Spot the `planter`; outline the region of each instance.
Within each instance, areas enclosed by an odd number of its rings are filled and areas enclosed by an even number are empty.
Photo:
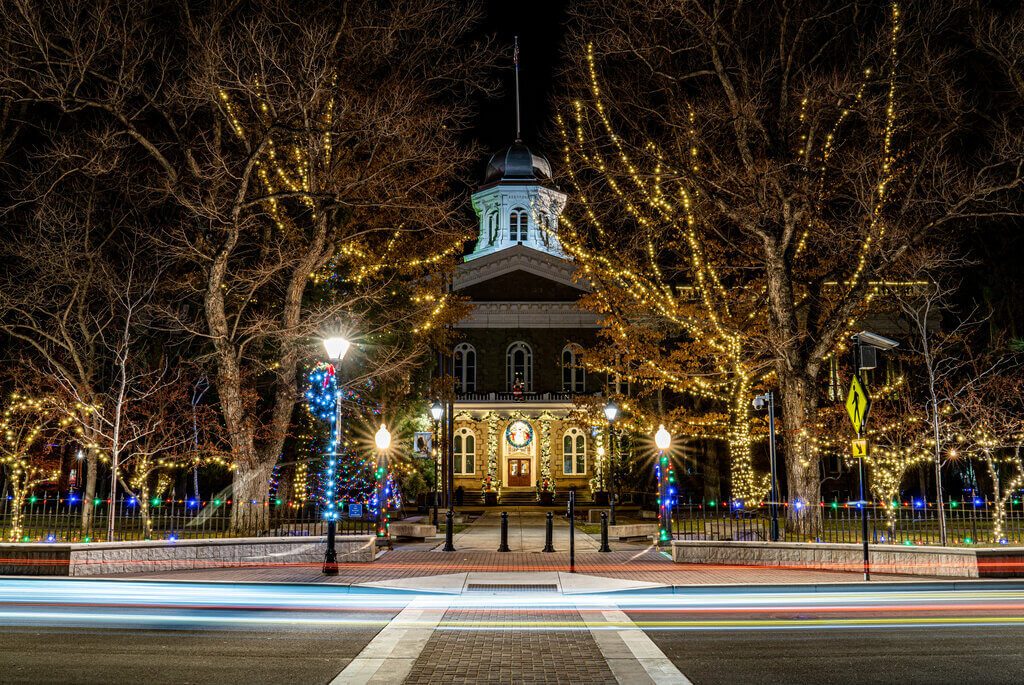
[[[484,502],[486,506],[497,506],[498,502],[498,493],[493,491],[489,491],[484,493]]]
[[[593,501],[596,506],[609,506],[609,493],[604,491],[598,491],[593,494]]]
[[[539,493],[539,500],[540,504],[548,506],[553,504],[554,500],[554,493],[547,491],[543,491]]]

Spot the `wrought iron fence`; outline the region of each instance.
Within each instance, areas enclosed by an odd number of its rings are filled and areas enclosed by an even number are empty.
[[[767,503],[756,507],[739,507],[727,502],[712,502],[703,504],[678,504],[673,511],[673,535],[675,539],[766,541],[770,539],[770,507]],[[1015,498],[1002,507],[979,498],[972,500],[953,500],[944,503],[943,512],[945,517],[947,545],[963,545],[1024,544],[1024,505],[1021,498]],[[915,500],[889,504],[875,503],[867,506],[869,542],[881,544],[941,545],[939,511],[935,503]],[[810,517],[816,522],[811,533],[797,532],[787,521],[790,504],[783,502],[778,505],[779,539],[796,542],[858,543],[862,541],[861,508],[858,503],[819,502],[820,518]]]
[[[317,504],[289,502],[271,498],[260,501],[249,501],[154,498],[144,503],[132,496],[121,497],[113,505],[109,499],[95,498],[92,520],[83,527],[81,497],[78,493],[60,494],[49,493],[27,498],[19,511],[15,511],[13,499],[9,497],[0,502],[0,542],[92,542],[107,541],[110,516],[114,523],[114,541],[140,540],[222,538],[254,536],[301,536],[326,534],[327,525]],[[375,520],[342,518],[337,521],[337,534],[373,535],[376,531]]]

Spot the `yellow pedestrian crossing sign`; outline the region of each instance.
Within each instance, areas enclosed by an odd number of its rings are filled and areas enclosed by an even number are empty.
[[[860,381],[859,377],[855,375],[852,379],[847,399],[845,405],[852,424],[855,431],[860,434],[865,427],[871,402],[870,398],[866,390]]]
[[[867,439],[861,438],[851,440],[851,456],[855,458],[862,458],[867,456]]]

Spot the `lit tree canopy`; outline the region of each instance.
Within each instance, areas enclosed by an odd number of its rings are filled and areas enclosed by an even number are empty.
[[[869,308],[882,283],[904,278],[904,261],[927,243],[981,219],[1019,214],[1022,138],[1009,113],[1020,113],[1019,93],[982,104],[974,129],[980,142],[971,152],[961,147],[967,94],[955,71],[984,52],[974,28],[986,15],[967,1],[940,9],[923,5],[903,10],[897,4],[872,2],[646,3],[582,1],[576,7],[575,89],[561,116],[565,158],[582,207],[568,232],[587,276],[611,293],[603,307],[661,332],[663,338],[700,346],[682,353],[693,361],[672,375],[656,356],[649,376],[688,392],[712,381],[723,396],[739,397],[741,385],[763,380],[779,387],[787,445],[785,452],[790,501],[818,501],[819,472],[810,437],[820,371]],[[798,527],[817,516],[817,507],[788,508]],[[934,36],[943,35],[953,47],[936,53]],[[613,344],[627,351],[625,327]]]

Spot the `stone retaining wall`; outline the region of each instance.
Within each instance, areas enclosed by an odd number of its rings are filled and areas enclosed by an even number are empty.
[[[293,536],[194,540],[93,543],[24,543],[0,544],[0,575],[45,575],[86,576],[102,574],[286,564],[322,564],[326,545],[326,536],[297,537]],[[373,561],[375,554],[375,536],[336,536],[338,563],[365,563]]]
[[[863,570],[861,544],[736,542],[730,541],[672,541],[672,559],[678,563],[764,566],[843,571],[859,571]],[[969,578],[990,577],[1024,577],[1024,548],[1003,547],[993,548],[967,548],[885,545],[871,545],[869,555],[871,571],[879,573]]]

